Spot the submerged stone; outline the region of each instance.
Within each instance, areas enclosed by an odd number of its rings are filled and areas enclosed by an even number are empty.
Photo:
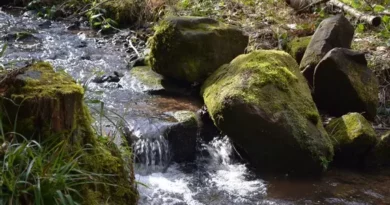
[[[166,77],[191,83],[197,82],[202,83],[206,78],[223,64],[227,63],[237,56],[243,53],[248,43],[248,36],[244,35],[242,31],[236,28],[219,22],[210,18],[198,17],[171,17],[161,21],[159,25],[156,29],[155,35],[151,38],[150,43],[151,50],[150,57],[150,63],[154,71]]]
[[[322,21],[315,32],[305,52],[300,65],[300,70],[302,71],[308,82],[310,87],[312,86],[312,82],[314,70],[316,66],[325,55],[329,51],[334,48],[339,47],[346,48],[350,48],[352,41],[354,33],[354,28],[351,24],[343,15],[339,14],[328,18]]]
[[[337,117],[352,112],[358,112],[363,114],[368,120],[374,120],[379,102],[378,94],[379,90],[379,85],[375,73],[368,68],[364,53],[358,52],[343,48],[334,48],[324,56],[315,69],[314,78],[313,97],[319,109]]]
[[[136,81],[137,86],[141,91],[153,94],[185,94],[190,92],[190,87],[187,85],[182,85],[181,86],[179,82],[176,83],[171,80],[168,80],[161,75],[155,72],[148,66],[139,66],[131,69],[130,72],[131,77],[135,78],[135,83]]]
[[[344,116],[331,120],[330,122],[326,127],[333,144],[335,152],[334,162],[338,165],[343,166],[355,166],[362,165],[364,159],[372,148],[376,145],[377,141],[376,133],[371,125],[361,114],[357,113],[350,113]]]
[[[218,128],[232,139],[234,143],[245,151],[244,156],[248,156],[249,161],[261,172],[284,173],[289,173],[297,175],[314,175],[319,174],[326,169],[333,156],[333,149],[331,143],[323,126],[316,107],[312,99],[309,88],[294,59],[285,52],[269,50],[261,50],[244,55],[240,55],[229,64],[223,65],[211,76],[207,79],[202,88],[202,94],[211,117]]]

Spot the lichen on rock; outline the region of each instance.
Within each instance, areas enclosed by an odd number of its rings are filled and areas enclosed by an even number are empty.
[[[244,150],[253,164],[261,171],[288,172],[298,174],[318,174],[325,170],[333,155],[332,146],[324,129],[316,107],[311,97],[310,91],[303,76],[300,72],[297,64],[293,58],[285,52],[268,50],[261,50],[237,57],[229,64],[223,65],[211,76],[205,81],[201,92],[209,112],[216,126],[229,136],[239,146]]]

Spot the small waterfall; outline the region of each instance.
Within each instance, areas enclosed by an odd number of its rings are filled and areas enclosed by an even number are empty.
[[[136,141],[133,146],[133,151],[136,158],[137,166],[139,166],[141,170],[144,170],[148,172],[155,171],[163,171],[168,165],[170,161],[171,157],[168,141],[161,135],[159,137],[150,139],[151,138],[142,138]]]
[[[221,138],[215,138],[208,144],[203,145],[209,153],[214,164],[228,165],[232,163],[233,151],[233,146],[230,140],[226,135],[225,137]]]

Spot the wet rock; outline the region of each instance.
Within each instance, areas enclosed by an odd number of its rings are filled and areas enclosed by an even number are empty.
[[[330,122],[326,127],[333,144],[335,153],[334,160],[334,164],[341,166],[355,166],[362,165],[364,159],[372,148],[377,144],[377,137],[375,131],[371,125],[361,114],[357,113],[350,113],[344,116],[331,120]]]
[[[131,63],[132,64],[131,67],[147,66],[148,63],[147,63],[145,58],[143,57],[139,57],[141,58],[138,58]]]
[[[390,166],[390,132],[387,132],[379,138],[379,141],[366,158],[365,161],[365,165],[370,167],[385,166]]]
[[[46,21],[38,25],[40,29],[41,28],[46,29],[51,27],[52,23],[50,20],[46,20]]]
[[[178,81],[178,83],[176,83],[170,80],[165,79],[163,76],[153,71],[152,70],[149,66],[142,66],[138,67],[135,67],[131,69],[130,74],[133,78],[135,78],[138,84],[139,89],[144,92],[147,92],[153,94],[185,94],[190,92],[190,87],[188,87],[188,85],[181,86]]]
[[[196,114],[198,121],[199,125],[199,129],[198,131],[199,135],[203,140],[203,141],[207,143],[213,140],[215,137],[220,135],[220,131],[218,129],[214,124],[214,123],[209,114],[206,106],[204,106],[199,110],[198,110]]]
[[[206,80],[202,88],[202,93],[205,104],[215,124],[219,129],[230,137],[235,144],[245,151],[244,156],[248,156],[248,160],[256,167],[259,172],[266,172],[299,175],[316,175],[322,173],[327,167],[333,156],[333,149],[311,96],[310,90],[295,61],[289,54],[280,51],[266,50],[259,50],[246,55],[240,55],[230,63],[222,66]]]
[[[79,30],[80,28],[81,23],[79,21],[75,21],[74,23],[67,27],[67,30]]]
[[[81,42],[77,42],[75,46],[77,48],[83,48],[87,47],[88,43],[85,41],[79,41]]]
[[[334,48],[339,47],[346,48],[350,48],[352,41],[354,33],[354,28],[351,24],[343,15],[339,14],[328,18],[322,21],[312,37],[312,38],[305,52],[300,65],[300,69],[308,81],[310,87],[312,86],[313,80],[313,76],[314,70],[316,66],[325,55],[329,51]]]
[[[242,31],[209,18],[197,17],[172,17],[163,20],[156,29],[155,35],[151,39],[150,43],[151,47],[150,62],[153,70],[161,75],[181,81],[185,81],[191,83],[196,82],[201,83],[222,64],[227,63],[239,54],[243,53],[248,43],[248,36],[244,35]]]
[[[305,37],[298,37],[291,40],[287,45],[286,51],[296,60],[299,65],[301,61],[308,45],[309,45],[311,38],[311,36],[307,36]]]
[[[176,111],[173,115],[177,122],[169,127],[166,131],[165,136],[169,143],[173,156],[173,161],[180,163],[181,162],[187,162],[195,160],[196,151],[197,133],[198,126],[195,113],[190,111]]]
[[[374,120],[378,103],[378,93],[379,88],[378,81],[375,75],[367,66],[367,62],[363,53],[357,52],[343,48],[335,48],[328,52],[320,62],[315,69],[314,76],[314,99],[319,109],[337,117],[348,113],[349,112],[358,112],[363,114],[368,120]]]
[[[121,77],[123,77],[123,74],[120,73],[116,71],[111,74],[106,74],[101,76],[97,76],[91,81],[95,83],[114,82],[119,82]]]

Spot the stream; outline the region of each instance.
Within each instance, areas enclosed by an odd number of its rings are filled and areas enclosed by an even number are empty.
[[[148,186],[139,185],[140,205],[227,205],[232,204],[243,205],[260,204],[264,205],[283,204],[343,204],[347,205],[390,204],[390,170],[362,173],[336,169],[328,171],[322,179],[290,179],[286,177],[261,177],[253,173],[248,165],[236,159],[233,145],[226,136],[215,136],[213,141],[206,143],[199,139],[195,162],[189,163],[172,163],[166,156],[170,155],[169,144],[162,136],[164,128],[175,122],[174,113],[183,110],[196,112],[202,105],[199,99],[189,96],[181,97],[175,96],[153,95],[146,92],[147,88],[130,74],[129,65],[136,57],[135,52],[125,46],[126,38],[138,34],[134,31],[124,30],[112,36],[100,36],[88,28],[82,26],[75,30],[67,30],[71,23],[50,21],[36,17],[36,15],[30,12],[9,14],[0,10],[0,46],[7,42],[8,46],[4,57],[0,59],[2,63],[9,66],[20,67],[31,61],[46,61],[51,63],[57,71],[65,71],[86,88],[86,100],[96,120],[96,129],[110,136],[117,136],[116,126],[120,124],[140,139],[136,144],[135,152],[141,155],[144,153],[148,163],[142,162],[135,164],[136,180]],[[104,74],[116,77],[112,82],[95,83],[93,79]],[[137,38],[136,46],[142,52],[146,45],[145,39]],[[119,137],[116,143],[125,143]],[[98,114],[105,112],[104,119]],[[153,137],[153,142],[147,139]]]

